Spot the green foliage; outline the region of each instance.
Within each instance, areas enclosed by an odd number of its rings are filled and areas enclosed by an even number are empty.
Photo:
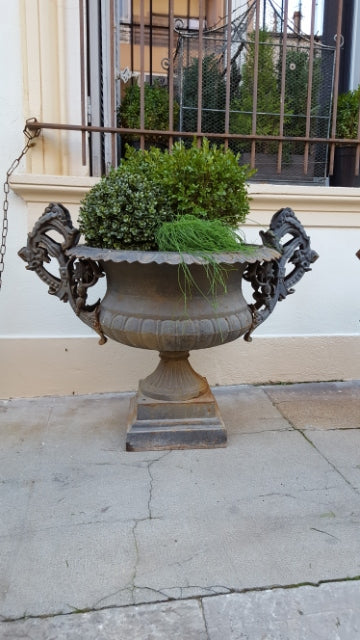
[[[214,253],[238,251],[247,247],[234,230],[218,220],[205,220],[186,213],[171,222],[165,222],[160,226],[156,235],[160,251],[175,251],[181,253],[191,253],[203,257],[205,261],[203,266],[205,270],[208,289],[203,291],[193,276],[191,271],[183,259],[179,266],[179,285],[184,297],[185,309],[188,297],[196,290],[216,308],[217,292],[221,289],[226,292],[226,284],[229,267],[217,262],[214,258]]]
[[[141,172],[140,163],[137,171],[132,171],[126,162],[122,162],[118,169],[112,169],[109,174],[93,187],[82,202],[79,216],[80,230],[85,236],[86,243],[91,246],[116,249],[130,249],[149,250],[154,248],[154,235],[160,220],[158,208],[158,195],[157,186],[153,184],[146,173]]]
[[[256,135],[280,135],[280,93],[278,83],[278,74],[276,68],[275,46],[271,42],[270,37],[266,30],[259,30],[259,52],[256,121]],[[242,80],[239,97],[234,98],[231,105],[230,128],[231,133],[252,134],[253,95],[254,84],[255,48],[254,35],[248,45],[246,60],[242,68]],[[268,153],[275,153],[278,146],[276,142],[259,142],[256,150]],[[285,124],[291,111],[285,100]],[[250,143],[243,143],[242,150],[250,150]]]
[[[194,142],[190,148],[186,148],[182,143],[175,143],[171,154],[158,154],[153,170],[154,179],[161,184],[161,191],[163,195],[163,205],[171,214],[171,220],[179,215],[190,214],[212,220],[219,219],[224,223],[235,228],[244,221],[249,210],[249,205],[246,185],[246,181],[253,173],[246,165],[239,166],[239,156],[234,154],[231,150],[224,150],[216,145],[210,146],[206,138],[199,149]]]
[[[343,138],[354,139],[358,137],[358,125],[360,102],[360,84],[356,90],[346,92],[338,96],[336,133],[336,137]]]
[[[169,96],[167,87],[161,85],[156,80],[153,85],[144,84],[144,124],[146,129],[161,130],[168,130],[169,126]],[[118,120],[118,126],[126,128],[140,129],[140,87],[136,84],[127,86],[121,105],[118,108],[117,114]],[[151,135],[146,137],[146,147],[157,146],[165,148],[167,145],[167,138],[157,135]],[[179,112],[179,104],[174,100],[173,109],[173,118],[176,129]],[[124,141],[129,143],[139,140],[139,136],[133,135],[124,136]]]
[[[309,49],[293,48],[287,50],[286,59],[286,103],[290,112],[300,117],[298,123],[294,117],[290,119],[291,134],[304,136],[306,128],[306,121],[305,121],[307,109],[309,70]],[[321,77],[320,58],[315,56],[313,60],[311,96],[311,115],[315,115],[319,108],[318,103],[318,96]],[[279,64],[279,71],[280,69],[281,58]]]
[[[155,148],[145,151],[137,151],[128,147],[126,158],[122,160],[118,168],[113,170],[90,190],[83,201],[80,210],[80,230],[85,236],[87,244],[106,248],[157,250],[156,231],[163,222],[175,220],[179,215],[188,214],[208,220],[218,220],[234,229],[244,222],[249,209],[249,202],[246,185],[247,180],[253,172],[246,166],[239,166],[239,157],[231,151],[212,146],[205,139],[200,149],[195,143],[188,149],[181,143],[175,143],[171,153]]]
[[[202,132],[224,133],[225,129],[226,80],[225,72],[221,70],[218,58],[213,54],[202,58]],[[199,61],[196,57],[185,70],[184,75],[182,101],[183,107],[183,119],[182,130],[186,131],[197,132],[198,98],[198,83]],[[235,64],[232,64],[230,78],[230,97],[234,96],[238,87],[240,79],[239,72]]]
[[[308,90],[309,68],[309,48],[291,48],[287,50],[286,61],[286,90],[285,97],[288,113],[292,114],[286,119],[284,135],[298,136],[302,137],[306,135],[306,121]],[[310,120],[310,135],[316,135],[316,127],[318,123],[317,116],[319,109],[319,92],[321,77],[320,58],[315,56],[313,62],[311,95]],[[294,151],[299,147],[301,153],[303,148],[302,143],[294,144]],[[279,66],[279,75],[281,68],[281,57],[280,55]]]
[[[237,251],[243,248],[244,244],[237,234],[235,230],[225,225],[219,220],[205,220],[189,214],[185,214],[170,222],[163,223],[159,228],[156,235],[158,246],[160,251],[172,251],[190,253],[202,255],[217,252],[228,252]]]

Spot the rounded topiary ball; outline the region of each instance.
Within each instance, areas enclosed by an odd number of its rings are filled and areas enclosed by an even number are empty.
[[[114,169],[89,191],[81,204],[79,219],[80,228],[88,245],[104,248],[123,249],[157,250],[156,232],[162,223],[172,221],[185,214],[208,220],[217,220],[234,229],[244,222],[249,209],[249,201],[246,182],[252,173],[248,166],[239,164],[239,156],[210,144],[205,138],[200,148],[194,143],[190,148],[179,142],[174,144],[170,153],[153,147],[148,151],[137,151],[128,147],[126,158],[122,160],[118,168]]]
[[[93,187],[83,200],[79,213],[80,231],[84,234],[87,245],[97,246],[102,248],[152,250],[156,249],[155,234],[159,224],[159,217],[157,209],[157,186],[150,182],[146,176],[135,175],[123,169],[112,169],[109,174]]]

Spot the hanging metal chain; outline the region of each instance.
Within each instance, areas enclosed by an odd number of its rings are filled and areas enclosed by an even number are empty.
[[[32,122],[36,122],[36,118],[33,118],[26,121],[25,127],[23,131],[27,141],[19,156],[13,161],[6,173],[6,178],[4,184],[3,216],[0,250],[0,291],[2,284],[2,274],[4,270],[4,258],[6,251],[6,242],[8,231],[8,200],[10,188],[9,183],[10,178],[15,169],[16,169],[24,156],[32,145],[33,139],[39,136],[41,130],[37,129],[32,131],[28,129],[28,123]]]

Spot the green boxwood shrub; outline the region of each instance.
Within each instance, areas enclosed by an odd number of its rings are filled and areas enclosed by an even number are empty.
[[[144,84],[144,123],[145,129],[162,130],[166,131],[169,127],[169,98],[168,87],[160,85],[156,80],[153,85]],[[119,127],[136,129],[140,129],[140,87],[136,83],[127,87],[122,101],[117,111],[117,121]],[[149,134],[146,138],[145,142],[146,148],[153,146],[164,148],[168,147],[168,137],[154,134]],[[136,147],[139,143],[140,137],[135,134],[122,135],[123,144],[124,142]],[[174,129],[178,127],[179,105],[175,100],[173,106],[173,115]]]
[[[205,139],[200,148],[194,143],[189,149],[179,142],[174,145],[171,153],[155,148],[145,151],[138,151],[128,147],[126,158],[122,160],[118,168],[114,169],[89,191],[80,207],[80,230],[85,236],[86,244],[103,248],[157,250],[156,231],[162,223],[172,221],[183,215],[188,214],[207,220],[218,220],[234,229],[244,222],[249,210],[249,201],[246,182],[253,172],[246,165],[239,165],[239,156],[228,150],[213,146]]]
[[[351,90],[345,93],[339,94],[338,99],[337,110],[336,133],[336,137],[341,138],[356,139],[358,134],[358,122],[360,103],[360,84],[355,90]]]

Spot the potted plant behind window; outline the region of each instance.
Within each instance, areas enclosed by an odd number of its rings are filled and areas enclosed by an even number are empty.
[[[258,75],[255,79],[255,35],[250,33],[248,41],[245,60],[241,70],[241,81],[239,89],[232,99],[230,113],[230,128],[232,134],[252,134],[253,118],[253,100],[255,81],[257,85],[256,122],[256,135],[275,136],[280,134],[280,97],[277,64],[277,49],[269,32],[263,28],[259,32],[258,63]],[[269,155],[276,157],[279,145],[278,141],[271,141],[259,140],[256,145],[257,156],[260,157],[260,165],[269,162]],[[284,107],[284,125],[290,124],[292,113],[288,103],[288,96],[286,96]],[[241,152],[249,154],[251,150],[251,141],[242,141],[239,145]],[[290,148],[285,143],[283,147],[284,157],[289,158]]]
[[[175,143],[171,153],[152,148],[148,151],[128,150],[127,158],[91,189],[83,201],[80,211],[80,231],[73,227],[69,213],[62,205],[50,204],[29,234],[27,246],[18,253],[49,287],[49,292],[70,303],[76,314],[101,336],[100,344],[110,338],[133,347],[159,350],[161,359],[155,371],[141,381],[130,412],[126,446],[130,450],[226,446],[226,432],[213,395],[206,380],[192,369],[188,360],[190,350],[211,347],[231,341],[243,335],[248,341],[253,330],[269,316],[278,300],[284,299],[317,257],[303,228],[290,208],[281,209],[273,218],[269,230],[262,233],[263,245],[246,245],[238,231],[249,210],[247,180],[251,173],[247,166],[239,166],[239,156],[211,145],[205,139],[200,147]],[[86,302],[88,289],[105,273],[108,289],[102,300],[90,306]],[[242,279],[249,280],[254,290],[254,302],[249,305],[242,295]],[[44,267],[54,257],[60,262],[58,279]],[[53,238],[54,229],[64,237],[62,244]],[[79,245],[80,232],[84,234],[87,245]]]
[[[336,137],[347,139],[359,139],[360,132],[358,132],[359,113],[360,103],[360,84],[357,89],[348,91],[345,93],[339,94],[338,98],[336,128]],[[360,175],[355,176],[356,145],[346,144],[337,144],[335,149],[333,175],[330,178],[330,186],[360,187]]]
[[[168,129],[169,123],[169,94],[167,86],[161,85],[157,78],[152,85],[146,83],[144,86],[144,128],[150,130],[157,130],[164,131]],[[126,87],[124,93],[121,103],[117,110],[117,123],[119,127],[134,129],[140,129],[140,86],[137,84],[133,84]],[[147,148],[154,146],[164,149],[169,145],[166,137],[155,134],[152,134],[147,137],[146,144]],[[140,139],[139,135],[133,134],[122,134],[123,149],[125,149],[128,143],[138,149],[140,145]],[[179,114],[179,106],[175,99],[173,103],[173,116],[174,128],[177,129],[177,122]]]

